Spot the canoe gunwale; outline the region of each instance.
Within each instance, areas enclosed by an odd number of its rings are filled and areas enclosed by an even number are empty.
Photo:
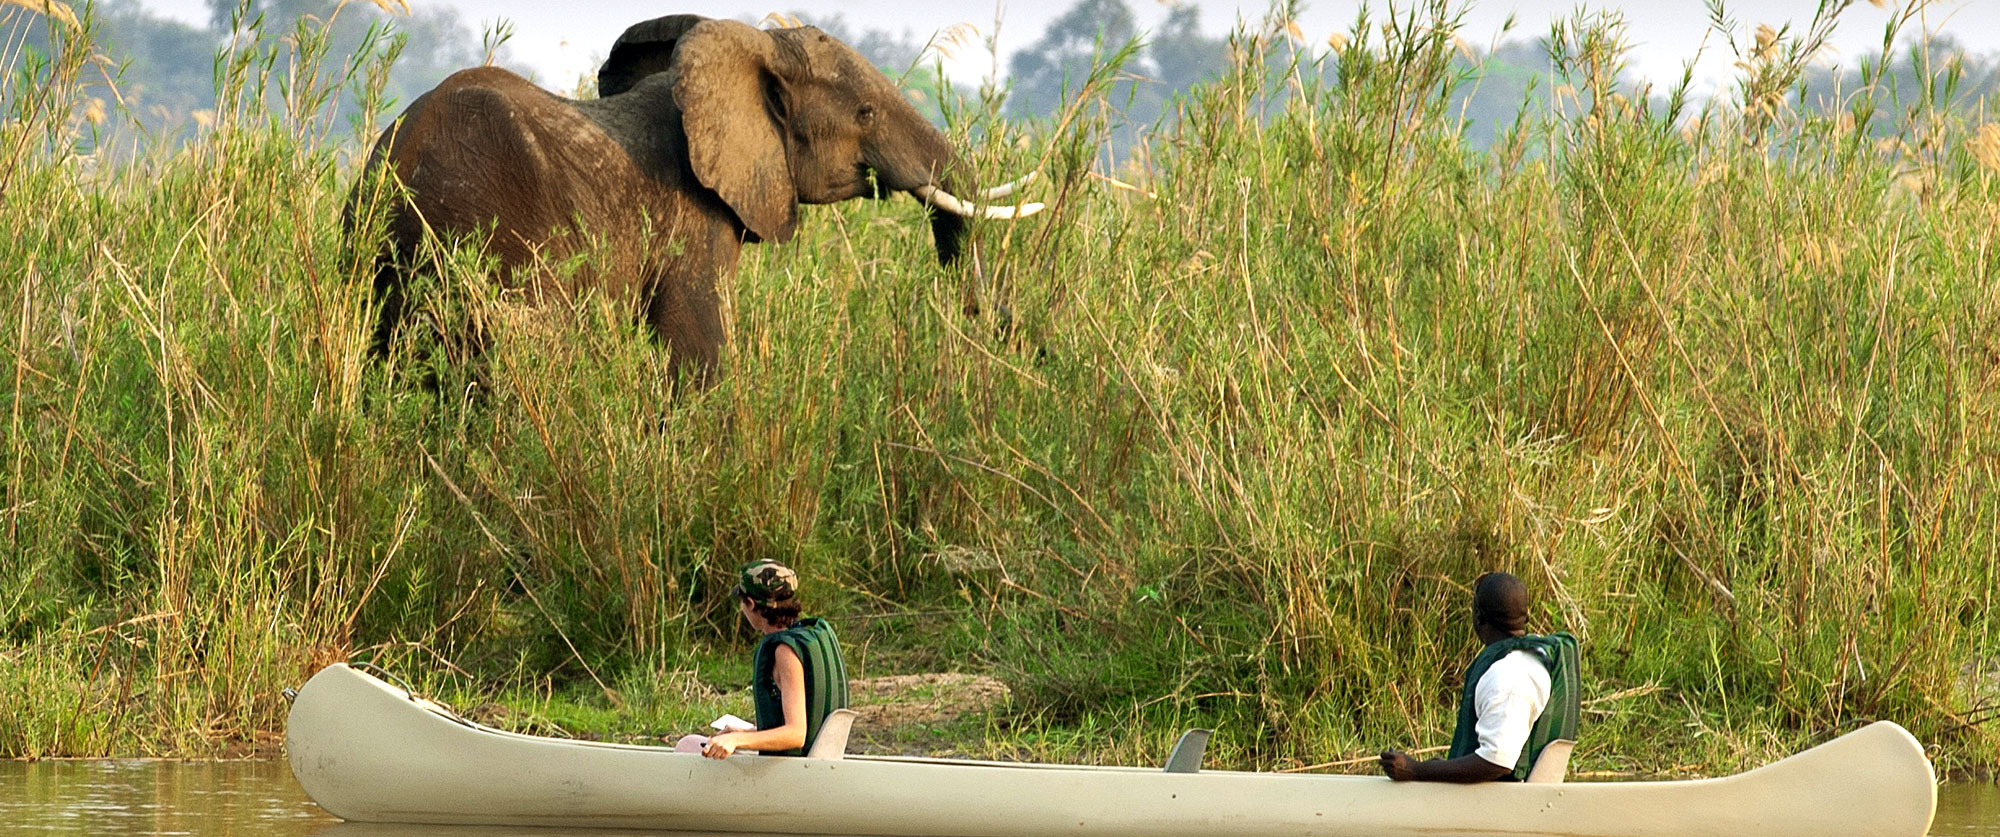
[[[1040,764],[901,756],[739,757],[719,762],[657,746],[544,738],[482,726],[362,672],[337,664],[313,676],[294,702],[287,734],[288,757],[303,789],[329,812],[356,821],[631,828],[692,832],[740,832],[952,837],[1038,835],[1189,837],[1499,837],[1530,832],[1578,837],[1922,837],[1935,810],[1936,777],[1916,740],[1894,723],[1879,722],[1786,759],[1731,776],[1700,780],[1456,786],[1391,782],[1385,777],[1213,770],[1177,774],[1146,767]]]

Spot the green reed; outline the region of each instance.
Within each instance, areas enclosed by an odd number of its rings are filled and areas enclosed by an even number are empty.
[[[1287,51],[1279,28],[1238,33],[1236,71],[1188,95],[1143,150],[1114,171],[1095,152],[1116,116],[1102,101],[1122,57],[1114,54],[1050,124],[1007,124],[986,103],[952,115],[983,181],[1042,168],[1044,216],[976,230],[979,268],[937,268],[917,208],[905,199],[810,208],[797,242],[749,247],[725,296],[732,332],[719,387],[680,394],[624,301],[588,295],[536,308],[486,282],[476,250],[440,248],[425,304],[429,321],[481,325],[483,354],[422,336],[385,365],[366,360],[368,243],[345,241],[339,221],[361,147],[334,122],[329,90],[382,76],[366,56],[278,90],[270,69],[313,58],[314,38],[222,59],[223,114],[187,146],[94,165],[74,154],[89,36],[11,88],[0,199],[0,338],[13,358],[0,389],[8,440],[0,508],[0,756],[217,753],[282,734],[282,690],[330,659],[367,658],[467,702],[510,693],[529,723],[659,732],[732,708],[745,644],[725,592],[734,566],[768,556],[800,566],[813,608],[840,623],[858,675],[961,669],[999,675],[1015,689],[1007,711],[955,731],[972,753],[1128,762],[1157,760],[1183,726],[1217,726],[1217,762],[1279,768],[1443,742],[1472,638],[1463,621],[1469,579],[1488,568],[1522,574],[1539,594],[1538,629],[1569,629],[1585,640],[1588,716],[1579,766],[1616,772],[1738,769],[1876,717],[1904,722],[1949,769],[1995,766],[1996,427],[2000,307],[1991,274],[2000,138],[1950,111],[1912,112],[1899,145],[1786,104],[1798,74],[1789,39],[1752,47],[1743,90],[1704,107],[1620,92],[1615,22],[1570,20],[1553,37],[1568,85],[1485,152],[1464,145],[1447,93],[1462,83],[1446,7],[1426,4],[1357,23],[1342,50],[1316,62]]]

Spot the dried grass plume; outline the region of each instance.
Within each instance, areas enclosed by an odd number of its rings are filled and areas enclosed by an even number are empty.
[[[41,14],[51,19],[62,23],[73,30],[81,28],[81,23],[69,5],[55,0],[0,0],[0,6],[11,5]]]

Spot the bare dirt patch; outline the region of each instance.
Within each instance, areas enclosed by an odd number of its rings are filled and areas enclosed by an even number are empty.
[[[850,704],[858,715],[856,729],[877,733],[904,726],[942,723],[971,715],[983,715],[1004,704],[1011,694],[1005,683],[989,676],[958,673],[925,673],[861,679],[850,682]]]
[[[889,677],[872,677],[848,683],[850,706],[858,716],[854,721],[854,740],[849,751],[911,755],[952,755],[958,748],[958,740],[937,728],[964,719],[982,718],[1005,705],[1011,694],[1006,684],[985,675],[959,675],[955,673],[934,673],[930,675],[893,675]]]

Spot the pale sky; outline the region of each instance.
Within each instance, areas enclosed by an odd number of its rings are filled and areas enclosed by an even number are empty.
[[[513,21],[515,34],[508,44],[515,64],[530,68],[543,86],[565,90],[594,71],[619,33],[633,23],[660,15],[689,12],[716,17],[761,17],[775,11],[796,12],[809,24],[816,15],[842,15],[853,30],[881,29],[926,39],[950,27],[968,23],[979,34],[946,67],[959,83],[973,83],[997,70],[1004,76],[1007,56],[1036,42],[1049,23],[1075,4],[1076,0],[1001,0],[994,6],[974,0],[913,2],[888,0],[408,0],[413,9],[436,3],[453,6],[468,25],[478,26],[502,18]],[[1683,64],[1699,53],[1710,24],[1706,4],[1698,0],[1486,0],[1452,6],[1466,10],[1464,38],[1484,48],[1494,42],[1510,13],[1515,19],[1508,40],[1546,35],[1552,20],[1569,15],[1579,8],[1619,10],[1627,21],[1633,70],[1664,85],[1679,78]],[[1935,0],[1924,14],[1925,30],[1946,32],[1977,52],[2000,52],[2000,0]],[[1858,0],[1841,17],[1829,59],[1852,67],[1855,58],[1878,49],[1891,12]],[[1806,28],[1820,0],[1730,0],[1725,7],[1736,23],[1739,42],[1760,24]],[[1354,0],[1307,2],[1298,22],[1310,44],[1323,45],[1330,34],[1350,28],[1360,4]],[[1270,5],[1232,0],[1198,0],[1203,28],[1219,36],[1241,19],[1262,20]],[[1712,36],[1696,75],[1710,86],[1727,81],[1734,59],[1724,44]],[[206,21],[204,0],[141,0],[157,13],[197,23]],[[1145,28],[1164,21],[1170,7],[1159,0],[1126,0]],[[997,33],[999,61],[982,44]],[[1378,17],[1386,4],[1369,4]]]

